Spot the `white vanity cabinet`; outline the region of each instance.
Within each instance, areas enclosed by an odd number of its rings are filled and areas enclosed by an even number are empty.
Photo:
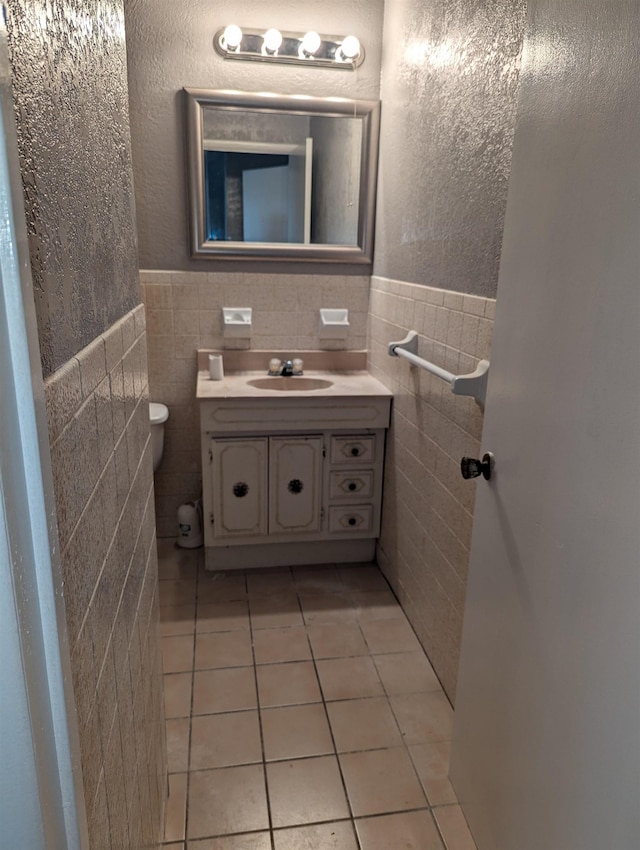
[[[200,400],[202,454],[205,563],[208,570],[222,570],[303,564],[368,561],[373,559],[380,526],[385,440],[390,414],[391,395],[381,385],[380,396],[293,398],[250,398],[239,389],[236,396]]]

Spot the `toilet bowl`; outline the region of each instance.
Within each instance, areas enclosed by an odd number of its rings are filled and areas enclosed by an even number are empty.
[[[154,402],[149,402],[149,412],[151,431],[151,436],[153,463],[153,471],[157,471],[162,458],[164,438],[164,423],[167,421],[169,414],[168,408],[163,404]]]

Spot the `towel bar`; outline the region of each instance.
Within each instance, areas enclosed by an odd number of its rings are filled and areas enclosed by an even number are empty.
[[[454,394],[474,397],[480,404],[484,405],[490,362],[482,359],[473,373],[458,376],[422,358],[417,355],[418,341],[418,334],[414,331],[410,331],[405,339],[395,342],[390,342],[388,346],[388,352],[390,356],[398,356],[407,360],[413,365],[423,369],[448,382]]]

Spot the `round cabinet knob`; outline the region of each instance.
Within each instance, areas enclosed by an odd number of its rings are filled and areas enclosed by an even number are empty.
[[[348,486],[348,490],[352,492],[356,490],[357,488],[357,486],[355,482],[350,482]]]
[[[303,482],[298,479],[292,479],[288,485],[288,489],[292,494],[297,494],[301,493],[304,487]]]
[[[468,457],[463,457],[460,464],[462,477],[465,479],[470,479],[482,476],[487,480],[491,479],[494,463],[494,457],[489,451],[483,455],[482,460]]]
[[[351,455],[353,456],[357,456],[360,454],[360,450],[359,447],[355,446],[351,448]]]
[[[237,482],[232,488],[234,496],[238,498],[243,498],[248,494],[249,490],[249,486],[244,482]]]
[[[351,526],[355,526],[357,521],[355,517],[350,517],[348,520],[348,525]]]

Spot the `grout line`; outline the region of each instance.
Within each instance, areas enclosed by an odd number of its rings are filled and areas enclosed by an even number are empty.
[[[427,690],[421,689],[413,691],[405,691],[397,693],[388,693],[381,682],[384,693],[380,694],[372,694],[334,699],[325,698],[311,700],[303,702],[291,702],[266,705],[260,708],[267,711],[284,708],[289,708],[323,704],[332,705],[337,705],[348,702],[378,700],[382,698],[390,699],[396,697],[414,696],[437,693],[443,689],[439,686]],[[203,712],[196,714],[184,714],[167,717],[167,720],[184,719],[196,717],[203,717],[218,716],[224,714],[238,714],[256,711],[255,707],[245,707]],[[317,661],[333,661],[370,658],[373,660],[374,656],[347,656],[336,658],[321,658]],[[196,672],[209,672],[221,670],[252,669],[254,665],[237,668],[216,668],[194,671],[194,677]],[[188,675],[189,671],[164,674],[165,677]],[[282,662],[288,664],[313,663],[312,659],[293,662]],[[350,752],[366,751],[374,749],[386,749],[390,747],[372,747],[361,750],[347,751]],[[380,679],[377,667],[374,662],[375,671]],[[274,665],[257,665],[261,666],[276,666]],[[441,740],[451,740],[445,738]]]
[[[295,761],[296,762],[336,756],[356,755],[360,753],[381,752],[405,748],[403,744],[398,744],[393,746],[360,748],[359,749],[318,753],[302,756],[275,758],[263,761],[267,765],[283,763]],[[240,767],[254,766],[263,763],[260,761],[250,761],[225,765],[191,769],[189,772],[193,774],[198,773],[206,773],[214,770],[219,771],[230,770]],[[169,775],[176,775],[185,773],[185,770],[172,771]],[[450,739],[443,739],[432,743],[443,743]],[[446,804],[439,804],[440,808],[443,805],[455,805],[452,803]],[[270,706],[264,710],[273,710]],[[431,807],[428,801],[425,807]],[[319,705],[322,703],[313,703],[313,705]],[[312,704],[302,704],[302,707]],[[297,708],[298,704],[290,707]]]
[[[442,843],[444,850],[449,850],[450,845],[446,840],[444,834],[432,808],[432,815],[435,826],[438,834]]]
[[[189,819],[190,784],[191,772],[191,757],[192,727],[195,681],[196,638],[196,620],[194,617],[193,644],[191,675],[191,686],[190,703],[187,766],[185,801],[184,828],[184,841],[186,845],[188,833]],[[204,553],[198,550],[198,555],[196,561],[196,571],[194,593],[194,599],[196,615],[197,618],[197,602],[200,573],[200,563]]]
[[[247,590],[247,604],[249,623],[249,628],[251,643],[251,649],[253,661],[254,682],[256,691],[256,704],[259,727],[262,761],[263,777],[267,810],[269,835],[271,850],[275,850],[275,841],[273,831],[273,821],[271,807],[270,790],[269,788],[262,716],[262,711],[260,699],[254,641],[253,634],[253,622],[251,614],[251,598],[249,592],[249,584],[247,575],[245,571],[245,586]]]
[[[311,653],[311,657],[322,700],[322,704],[334,751],[334,756],[337,764],[342,786],[350,817],[350,821],[356,842],[358,848],[362,849],[355,825],[355,818],[342,767],[338,752],[337,746],[333,729],[331,724],[324,692],[318,669],[316,657],[313,650],[306,625],[305,626],[305,631]],[[304,612],[299,591],[297,591],[297,599],[304,621]]]
[[[302,824],[296,824],[279,827],[274,827],[273,832],[278,833],[289,830],[297,829],[335,823],[351,823],[355,830],[355,820],[369,820],[386,817],[393,815],[401,815],[428,811],[427,807],[413,807],[411,808],[388,812],[384,812],[352,818],[347,818],[343,817],[324,820],[314,821]],[[257,830],[250,830],[242,832],[224,833],[214,833],[204,836],[198,836],[197,841],[225,838],[230,838],[248,835],[258,835],[267,831],[263,829]],[[459,804],[448,804],[437,808],[452,807]],[[449,847],[445,844],[445,848]]]

